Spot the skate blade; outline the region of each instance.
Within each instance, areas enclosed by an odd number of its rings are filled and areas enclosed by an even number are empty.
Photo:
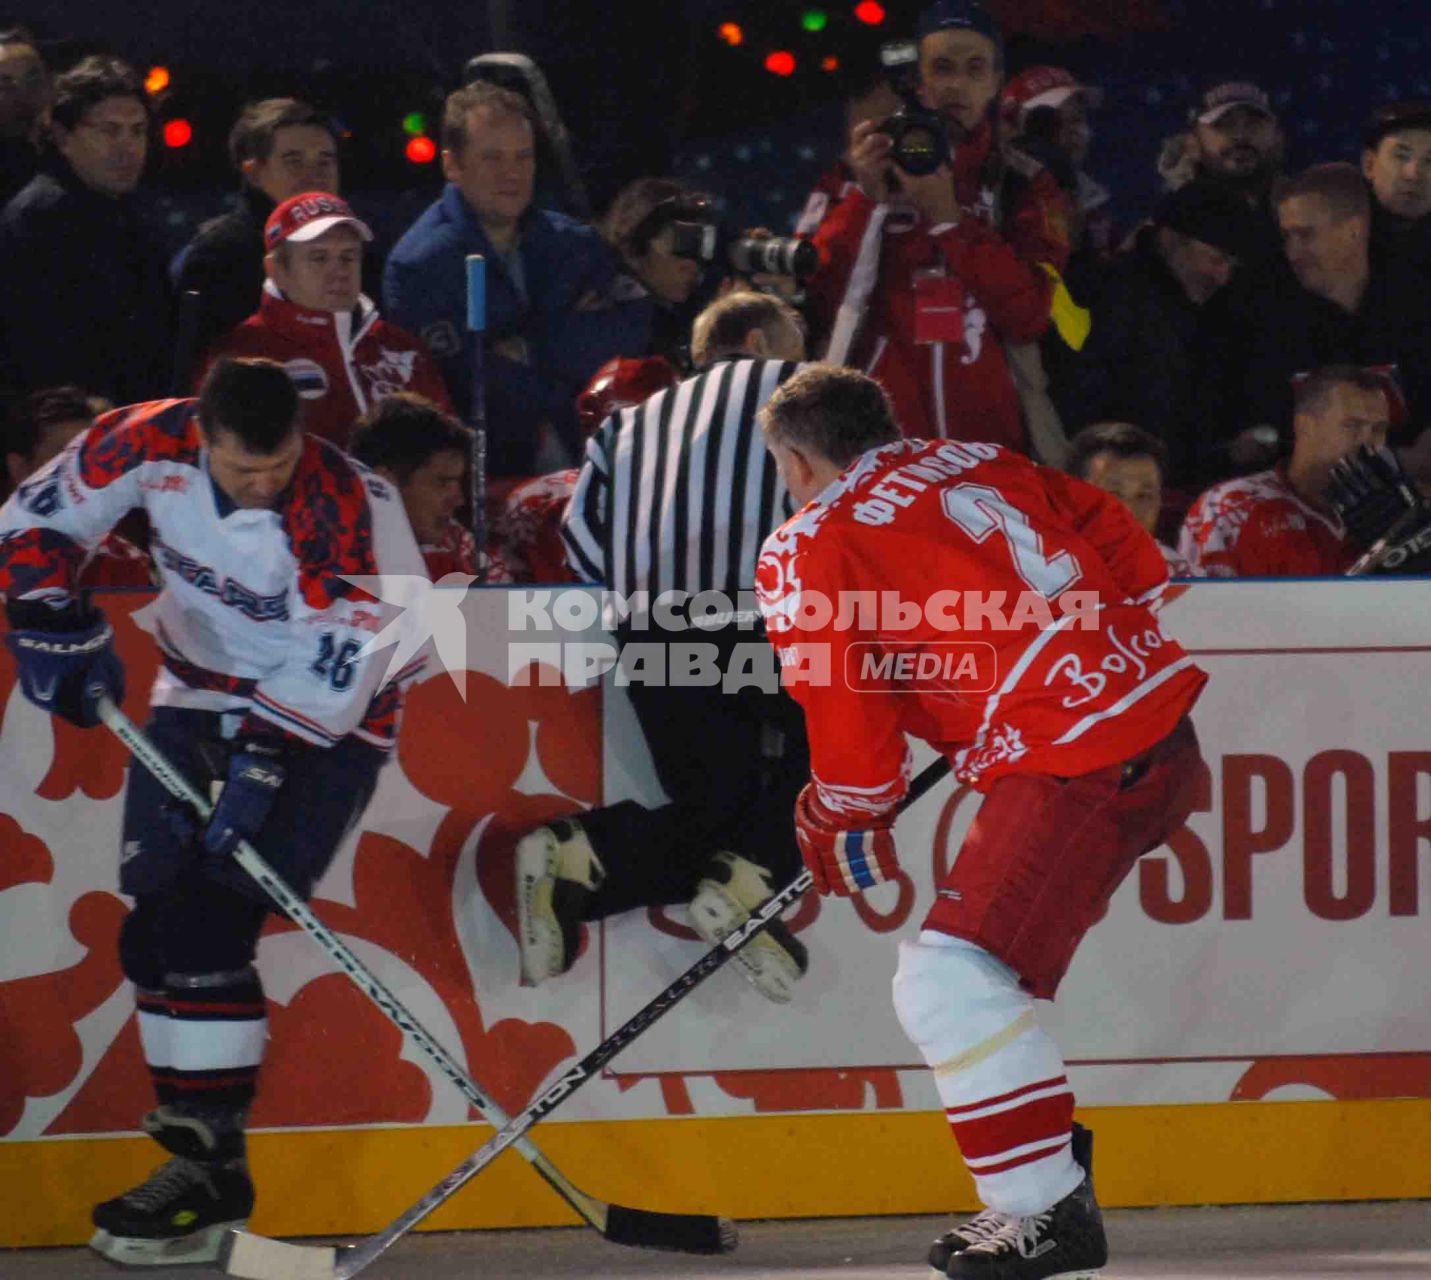
[[[218,1261],[230,1231],[239,1231],[246,1226],[246,1219],[216,1224],[180,1238],[154,1239],[135,1237],[118,1237],[103,1229],[97,1229],[87,1246],[110,1262],[122,1267],[206,1266]]]
[[[555,957],[563,946],[560,929],[542,919],[543,914],[554,920],[552,897],[555,884],[551,866],[555,845],[551,836],[542,830],[521,838],[516,849],[516,884],[521,982],[527,986],[537,986],[558,973]]]
[[[224,1244],[221,1264],[226,1274],[248,1280],[334,1280],[341,1275],[337,1265],[338,1251],[334,1246],[309,1246],[292,1244],[256,1235],[245,1230],[238,1229],[230,1233]]]
[[[741,968],[741,974],[766,998],[777,1004],[791,1003],[794,985],[800,976],[799,968],[785,950],[765,934],[760,934],[735,954],[734,960]],[[725,896],[718,886],[700,889],[687,908],[691,925],[708,945],[715,947],[749,917]]]

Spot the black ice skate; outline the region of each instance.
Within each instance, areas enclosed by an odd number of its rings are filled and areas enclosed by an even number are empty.
[[[1107,1262],[1107,1244],[1100,1210],[1094,1196],[1090,1179],[1087,1175],[1077,1188],[1045,1212],[1009,1219],[996,1234],[953,1255],[944,1274],[957,1280],[1092,1280]]]
[[[692,926],[709,945],[715,946],[742,924],[773,895],[769,871],[734,853],[721,852],[706,867],[688,909]],[[734,956],[743,973],[762,995],[777,1003],[789,1003],[795,982],[808,971],[808,950],[780,919],[776,919]]]
[[[996,1235],[1010,1220],[1008,1215],[986,1208],[973,1218],[947,1231],[933,1243],[927,1256],[935,1277],[947,1277],[950,1260],[957,1254]],[[1093,1136],[1090,1130],[1075,1122],[1072,1126],[1071,1152],[1076,1162],[1084,1171],[1091,1187]]]
[[[581,824],[573,819],[557,819],[522,838],[516,846],[516,888],[521,975],[524,983],[533,986],[567,971],[576,960],[585,905],[606,874]]]
[[[194,1265],[215,1262],[228,1230],[245,1226],[254,1206],[254,1193],[243,1156],[242,1132],[217,1134],[205,1121],[162,1107],[145,1117],[144,1129],[175,1155],[140,1185],[95,1207],[91,1217],[97,1229],[88,1245],[109,1261],[128,1266]]]

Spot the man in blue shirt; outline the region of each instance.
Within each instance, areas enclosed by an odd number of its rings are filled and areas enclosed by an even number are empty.
[[[612,306],[609,287],[618,267],[614,256],[593,229],[559,213],[531,207],[536,166],[535,123],[531,107],[519,93],[478,82],[448,96],[442,125],[443,167],[449,184],[399,241],[389,258],[384,279],[384,306],[394,322],[420,336],[441,364],[458,406],[470,404],[472,339],[466,328],[464,256],[477,253],[487,258],[486,381],[490,471],[496,475],[534,474],[569,465],[579,453],[574,399],[598,367],[639,340],[621,306]]]

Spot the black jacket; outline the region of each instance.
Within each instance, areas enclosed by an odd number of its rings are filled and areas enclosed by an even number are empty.
[[[1365,295],[1355,313],[1303,288],[1288,271],[1268,272],[1240,291],[1238,312],[1231,316],[1225,339],[1226,398],[1229,410],[1224,426],[1229,436],[1244,427],[1266,423],[1277,427],[1285,443],[1291,440],[1293,376],[1328,364],[1397,365],[1407,402],[1410,426],[1400,437],[1406,439],[1431,422],[1431,288],[1424,274],[1374,262]]]
[[[34,177],[0,213],[0,349],[7,391],[13,395],[68,382],[122,404],[157,398],[168,392],[172,369],[171,303],[162,243],[141,196],[108,197],[84,185],[66,165]]]
[[[230,211],[203,224],[181,254],[174,288],[178,297],[193,289],[201,294],[193,351],[202,352],[258,310],[265,277],[263,227],[275,204],[266,194],[245,182]]]
[[[1131,422],[1159,437],[1169,450],[1168,483],[1179,485],[1193,482],[1199,440],[1207,425],[1203,308],[1193,304],[1158,252],[1152,226],[1140,231],[1133,247],[1109,262],[1083,298],[1092,313],[1092,328],[1083,349],[1075,354],[1059,343],[1049,357],[1051,393],[1069,435],[1097,421]]]
[[[1373,271],[1408,270],[1422,273],[1422,280],[1431,285],[1431,214],[1414,221],[1399,217],[1388,212],[1373,196],[1370,253]]]

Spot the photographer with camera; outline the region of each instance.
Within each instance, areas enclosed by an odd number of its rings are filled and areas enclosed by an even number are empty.
[[[880,125],[865,120],[852,129],[848,160],[859,187],[834,208],[813,237],[822,261],[811,283],[811,295],[833,329],[827,360],[863,367],[886,387],[903,431],[911,436],[993,441],[1026,451],[1029,442],[1008,347],[1036,342],[1050,326],[1056,301],[1073,306],[1058,282],[1068,258],[1069,203],[1054,176],[1027,155],[1001,148],[990,109],[1000,88],[1003,62],[1002,38],[990,14],[972,0],[939,0],[920,15],[916,85],[905,86],[906,108]]]
[[[728,292],[737,285],[730,273],[756,277],[761,284],[788,276],[792,283],[814,271],[819,255],[808,242],[774,236],[762,229],[737,238],[722,226],[712,199],[667,179],[643,178],[631,182],[618,194],[600,225],[601,234],[621,258],[622,268],[605,300],[625,318],[615,322],[626,336],[620,346],[625,355],[660,355],[685,372],[690,369],[689,339],[695,317],[718,293]]]

